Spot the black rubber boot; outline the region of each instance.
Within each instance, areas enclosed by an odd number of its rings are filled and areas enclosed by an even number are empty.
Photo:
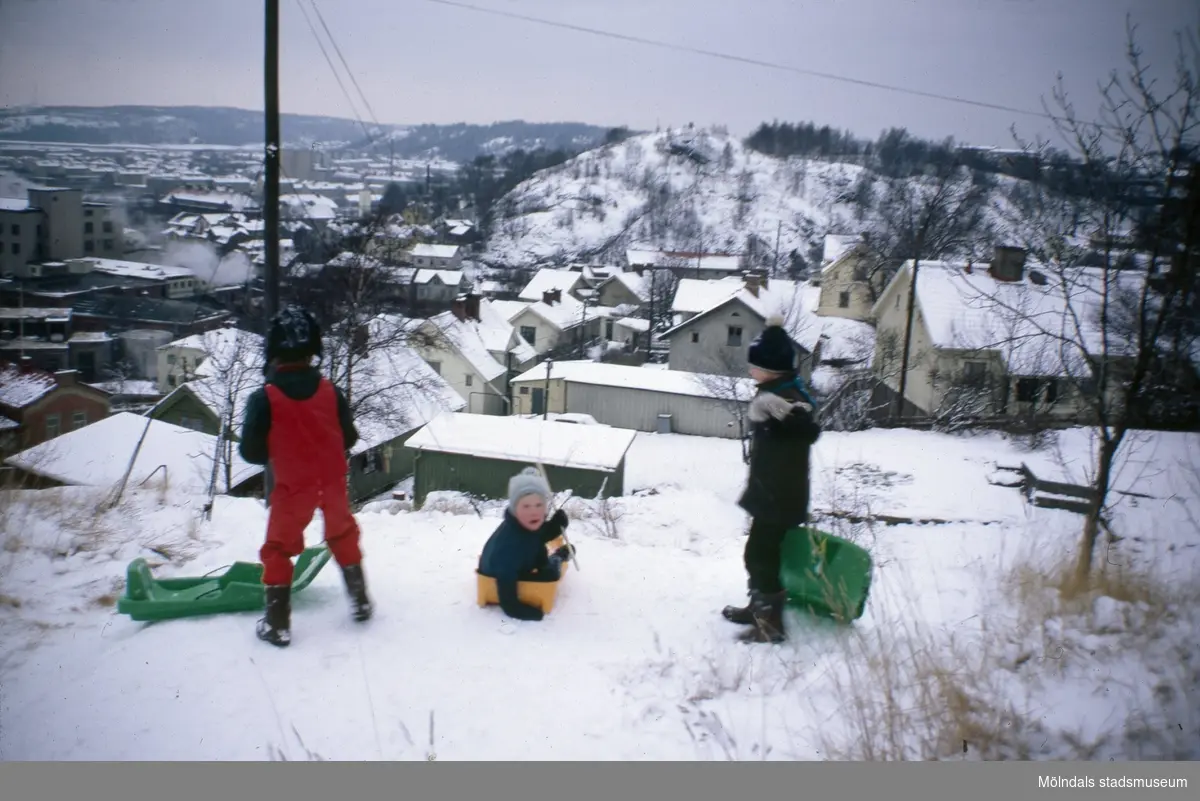
[[[786,640],[783,619],[783,613],[787,595],[786,591],[768,595],[758,592],[753,593],[750,607],[753,620],[753,628],[743,634],[739,640],[748,643],[780,643]]]
[[[358,622],[364,622],[372,616],[372,606],[366,590],[365,576],[361,564],[342,568],[343,575],[346,587],[352,603],[352,618]]]
[[[257,635],[259,639],[278,647],[287,647],[290,643],[290,585],[280,585],[265,587],[266,613],[264,618],[259,620],[257,626]]]
[[[751,605],[747,604],[746,606],[740,607],[730,605],[723,608],[721,613],[725,619],[736,624],[743,625],[752,625],[754,621]]]

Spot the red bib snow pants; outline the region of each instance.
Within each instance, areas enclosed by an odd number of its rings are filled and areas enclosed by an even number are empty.
[[[263,583],[267,585],[286,585],[292,583],[293,559],[304,550],[304,532],[318,508],[322,512],[325,540],[335,560],[342,567],[361,563],[362,557],[359,545],[360,530],[350,509],[346,480],[348,469],[335,389],[327,379],[322,378],[318,390],[311,398],[300,400],[290,398],[276,386],[267,383],[266,393],[270,403],[271,422],[268,437],[268,452],[275,481],[271,496],[266,540],[259,554],[264,567]]]

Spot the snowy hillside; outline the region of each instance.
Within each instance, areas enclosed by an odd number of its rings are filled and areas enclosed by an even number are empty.
[[[805,258],[820,245],[825,233],[854,232],[853,208],[845,202],[864,168],[856,165],[768,157],[745,148],[736,137],[705,132],[667,131],[637,136],[581,154],[561,166],[544,171],[520,185],[501,201],[486,260],[517,266],[558,259],[616,259],[625,248],[642,243],[670,250],[743,252],[750,236],[758,237],[759,247],[773,258],[777,234],[782,258],[795,248]]]
[[[842,628],[788,611],[791,640],[782,646],[742,646],[718,610],[745,597],[743,515],[735,504],[745,474],[736,441],[639,433],[627,455],[626,494],[606,505],[576,497],[565,503],[582,568],[566,575],[555,610],[541,623],[518,623],[475,605],[475,562],[503,507],[438,494],[418,513],[395,501],[376,502],[359,514],[377,616],[362,627],[351,622],[340,577],[332,563],[295,600],[292,647],[280,652],[254,639],[254,613],[150,623],[135,623],[114,610],[129,559],[144,555],[160,576],[199,575],[257,557],[267,513],[258,500],[218,497],[211,522],[198,516],[205,497],[130,486],[119,508],[97,515],[98,487],[0,493],[0,760],[351,760],[1094,759],[1200,758],[1196,581],[1200,564],[1200,443],[1195,435],[1137,433],[1121,458],[1117,489],[1111,519],[1123,540],[1096,553],[1108,576],[1097,592],[1065,603],[1045,585],[1057,561],[1076,547],[1079,516],[1025,504],[1018,490],[993,484],[996,465],[1028,464],[1041,478],[1079,481],[1090,444],[1086,430],[1063,431],[1053,446],[1037,452],[994,433],[960,437],[903,430],[824,434],[813,452],[813,505],[817,514],[904,515],[922,523],[866,526],[826,517],[825,526],[870,548],[877,567],[865,616]],[[308,530],[308,544],[320,542],[320,518]]]

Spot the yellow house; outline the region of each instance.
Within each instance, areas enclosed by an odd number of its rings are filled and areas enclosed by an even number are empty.
[[[1096,318],[1089,299],[1095,297],[1092,270],[1074,270],[1067,283],[1039,269],[1026,269],[1024,252],[1014,248],[997,248],[992,262],[979,264],[932,261],[919,263],[905,390],[906,414],[937,415],[960,413],[976,416],[1035,417],[1083,422],[1090,418],[1089,393],[1094,392],[1082,354],[1100,355],[1100,332],[1090,321]],[[892,391],[898,393],[914,264],[910,259],[892,278],[871,310],[878,330],[873,368],[876,378]],[[1064,319],[1073,311],[1082,322],[1078,340],[1063,347],[1062,339],[1047,332],[1062,331]],[[1118,371],[1123,359],[1110,337],[1110,361]],[[1073,287],[1070,306],[1063,300],[1063,286]],[[1110,402],[1118,390],[1110,387]]]
[[[858,236],[828,235],[825,239],[823,263],[818,279],[814,282],[820,285],[820,293],[816,314],[825,317],[840,317],[870,323],[875,300],[886,284],[877,273],[875,277],[869,275],[865,242]]]

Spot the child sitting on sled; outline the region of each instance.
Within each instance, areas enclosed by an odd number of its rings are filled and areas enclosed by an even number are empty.
[[[239,451],[245,462],[270,466],[275,481],[269,489],[269,516],[265,542],[260,551],[266,600],[266,617],[258,622],[257,637],[280,648],[290,644],[290,593],[294,567],[291,560],[304,550],[304,532],[318,507],[322,512],[325,540],[342,573],[352,602],[354,620],[366,621],[372,614],[361,563],[360,530],[350,508],[347,484],[347,452],[359,438],[344,395],[312,365],[313,358],[322,355],[321,332],[316,320],[304,309],[288,307],[272,318],[266,342],[265,385],[248,397]]]
[[[518,597],[518,581],[552,582],[560,579],[562,563],[571,557],[570,549],[564,545],[551,554],[547,553],[546,544],[562,536],[569,523],[566,515],[560,508],[547,520],[548,507],[551,501],[551,493],[548,483],[535,468],[529,467],[510,479],[508,487],[508,504],[503,521],[486,543],[480,556],[478,573],[495,579],[499,603],[504,613],[519,620],[540,621],[544,616],[541,610],[520,601]]]

